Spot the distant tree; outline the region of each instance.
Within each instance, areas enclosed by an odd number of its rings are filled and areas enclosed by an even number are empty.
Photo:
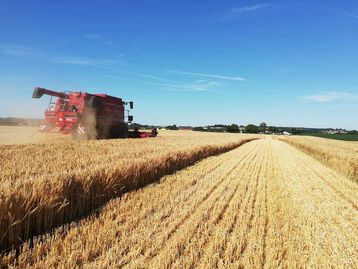
[[[143,129],[147,129],[147,130],[149,129],[158,128],[158,126],[148,125],[146,125],[138,123],[131,123],[127,125],[129,126],[128,127],[129,129],[133,129],[137,128],[138,130]]]
[[[290,128],[289,131],[291,134],[296,135],[303,134],[304,132],[304,130],[296,128]]]
[[[174,124],[175,125],[166,126],[165,128],[169,130],[178,130],[178,127]]]
[[[245,127],[245,132],[248,133],[258,133],[259,131],[259,129],[256,125],[250,124]]]
[[[278,133],[279,132],[279,128],[274,126],[269,126],[268,129],[269,132],[272,133]]]
[[[236,124],[233,124],[226,126],[226,132],[232,133],[236,133],[240,132],[239,126]]]
[[[194,126],[193,131],[204,131],[206,130],[202,127],[195,127]]]
[[[260,123],[259,128],[260,132],[265,132],[267,127],[267,124],[265,122],[261,122],[263,123]]]
[[[129,125],[128,123],[128,128],[131,129],[138,128],[139,129],[143,129],[144,127],[145,126],[138,123],[130,123]]]

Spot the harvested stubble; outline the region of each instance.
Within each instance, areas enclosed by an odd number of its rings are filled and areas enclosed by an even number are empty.
[[[58,229],[55,236],[50,235],[35,244],[31,250],[26,244],[16,260],[14,253],[2,257],[4,263],[23,268],[244,268],[354,268],[358,263],[358,225],[357,198],[358,186],[348,179],[338,174],[307,155],[280,141],[268,139],[253,141],[227,153],[206,159],[195,165],[172,175],[164,177],[160,184],[154,184],[127,194],[120,198],[110,201],[98,216],[91,216],[65,231]]]
[[[337,171],[343,175],[348,177],[357,183],[358,183],[358,142],[333,140],[324,138],[313,137],[309,136],[294,136],[290,137],[279,137],[279,140],[283,141],[312,156],[324,164]]]
[[[54,144],[0,146],[0,159],[1,163],[0,176],[0,250],[6,250],[62,224],[78,219],[109,200],[127,191],[150,183],[162,176],[173,172],[206,157],[227,151],[255,138],[254,137],[228,134],[219,135],[185,132],[184,134],[167,132],[166,135],[152,139],[99,141],[83,142],[67,141]]]

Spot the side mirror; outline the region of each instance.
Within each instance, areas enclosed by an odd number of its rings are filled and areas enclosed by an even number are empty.
[[[133,120],[133,116],[132,115],[128,115],[128,122],[132,122]]]
[[[130,103],[129,101],[130,109],[133,109],[133,101],[130,101]]]

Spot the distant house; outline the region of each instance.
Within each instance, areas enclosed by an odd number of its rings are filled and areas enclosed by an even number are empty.
[[[292,134],[286,131],[285,131],[281,134],[286,135],[290,135]]]
[[[332,134],[347,134],[348,132],[344,129],[328,129],[330,130],[326,130],[321,133]]]

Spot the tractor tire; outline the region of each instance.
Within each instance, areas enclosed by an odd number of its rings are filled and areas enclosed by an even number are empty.
[[[119,124],[112,127],[109,132],[109,138],[112,139],[123,138],[127,138],[128,136],[128,129],[126,124]]]

